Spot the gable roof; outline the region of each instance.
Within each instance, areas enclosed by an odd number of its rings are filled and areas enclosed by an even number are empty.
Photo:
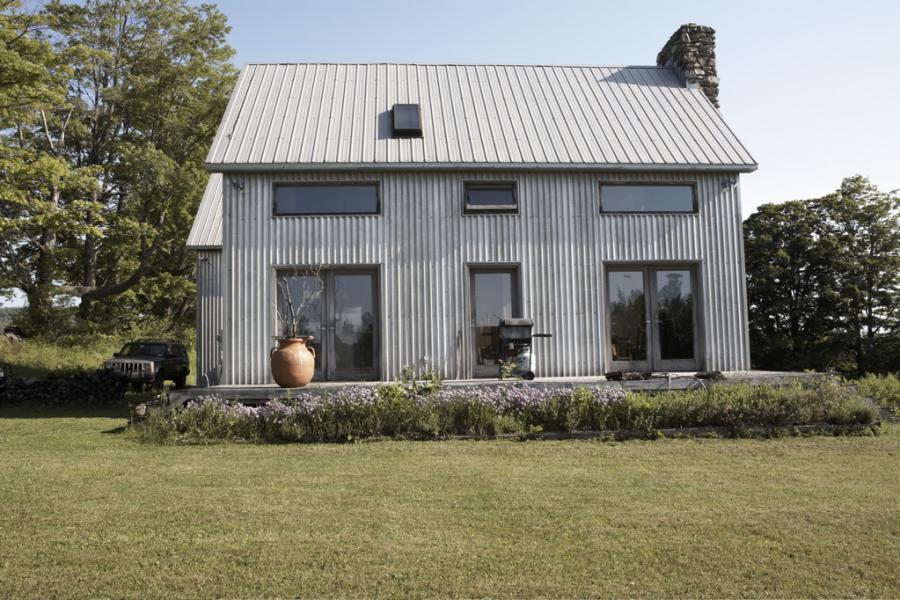
[[[218,173],[212,173],[209,177],[204,193],[187,240],[187,247],[195,250],[210,249],[220,249],[222,245],[222,184],[223,176]]]
[[[336,168],[386,168],[499,167],[683,169],[753,171],[756,163],[700,89],[685,87],[676,72],[666,67],[619,67],[508,65],[337,64],[249,64],[242,70],[206,161],[210,171]],[[422,138],[391,138],[390,111],[394,103],[416,103],[421,105]]]

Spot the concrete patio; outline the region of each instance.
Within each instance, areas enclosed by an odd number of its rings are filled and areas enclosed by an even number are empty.
[[[686,390],[703,389],[719,385],[730,385],[745,383],[753,385],[779,384],[830,376],[824,373],[761,371],[737,371],[712,374],[702,377],[694,372],[655,373],[649,374],[626,374],[630,377],[644,377],[639,379],[610,380],[603,376],[583,377],[555,377],[539,378],[529,381],[518,379],[482,379],[444,380],[443,386],[456,388],[475,387],[517,386],[543,388],[598,387],[616,387],[628,390],[656,393],[674,390]],[[190,388],[172,391],[170,395],[172,401],[182,403],[201,397],[213,397],[250,404],[264,403],[272,399],[290,397],[302,393],[323,394],[351,386],[373,387],[390,383],[383,381],[315,381],[303,388],[282,388],[274,384],[262,385],[221,385],[202,388]]]

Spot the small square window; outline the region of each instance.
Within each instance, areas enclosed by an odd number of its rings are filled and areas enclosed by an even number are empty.
[[[395,104],[392,111],[393,123],[393,135],[399,137],[422,137],[422,132],[419,104]]]
[[[514,213],[518,211],[516,188],[515,182],[495,183],[472,182],[465,184],[465,213]]]

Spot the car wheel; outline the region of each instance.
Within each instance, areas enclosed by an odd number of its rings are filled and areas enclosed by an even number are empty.
[[[173,380],[175,385],[175,389],[184,389],[186,386],[186,375],[181,375]]]

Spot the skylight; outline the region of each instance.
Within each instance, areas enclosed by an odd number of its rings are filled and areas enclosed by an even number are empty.
[[[392,114],[393,135],[396,137],[422,137],[422,133],[419,104],[394,104]]]

